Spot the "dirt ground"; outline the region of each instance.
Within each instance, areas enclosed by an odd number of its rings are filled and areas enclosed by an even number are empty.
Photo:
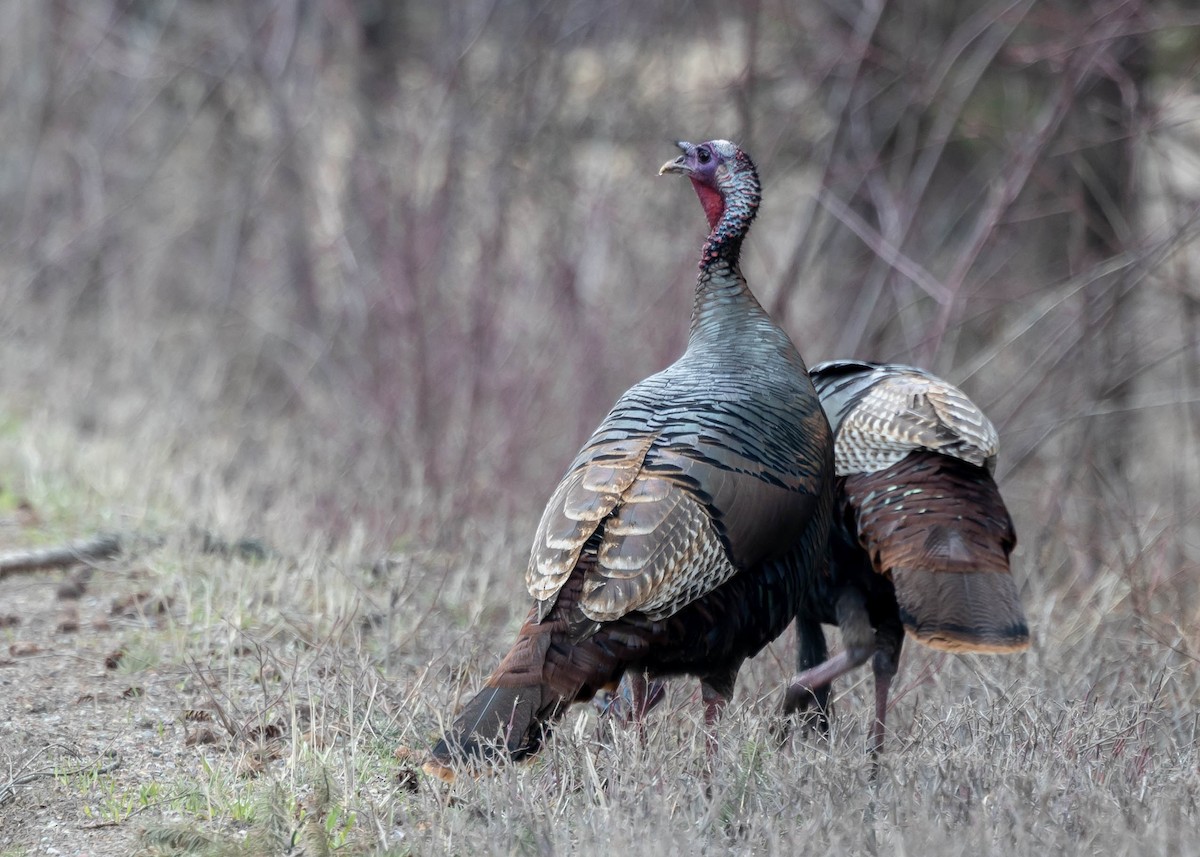
[[[0,754],[0,854],[56,854],[85,855],[147,853],[265,853],[301,834],[303,811],[295,801],[274,807],[287,829],[274,839],[255,839],[248,820],[253,814],[245,797],[263,772],[294,752],[292,744],[327,747],[337,741],[337,728],[322,723],[280,670],[274,656],[288,647],[236,632],[223,617],[215,621],[225,629],[214,636],[188,621],[200,607],[177,568],[179,556],[190,555],[188,575],[214,574],[230,581],[247,572],[271,573],[263,560],[224,556],[209,549],[159,545],[127,539],[131,553],[67,568],[34,569],[0,578],[0,720],[5,738]],[[4,517],[0,555],[45,538],[21,511]],[[214,810],[225,818],[215,826],[228,838],[205,837],[193,822],[200,817],[215,819]],[[411,768],[395,762],[383,775],[413,779]],[[300,658],[315,670],[314,659]]]
[[[174,671],[135,669],[123,663],[131,639],[160,629],[165,618],[152,598],[139,603],[139,576],[126,569],[105,568],[84,582],[80,574],[54,570],[15,577],[0,583],[4,645],[0,657],[0,717],[13,741],[5,741],[2,778],[15,784],[0,810],[0,848],[26,847],[33,854],[117,854],[131,851],[137,838],[134,826],[104,819],[97,795],[85,787],[89,780],[103,777],[117,794],[134,794],[148,785],[170,779],[180,770],[200,771],[195,752],[186,745],[187,729],[179,714],[197,701],[195,695],[178,690],[184,676]]]

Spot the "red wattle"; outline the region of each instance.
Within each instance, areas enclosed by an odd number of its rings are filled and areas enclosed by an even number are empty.
[[[709,224],[711,231],[720,220],[724,211],[724,200],[722,194],[705,183],[692,179],[693,186],[700,200]]]

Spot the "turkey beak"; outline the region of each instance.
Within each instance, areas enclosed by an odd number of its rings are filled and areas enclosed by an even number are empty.
[[[676,173],[688,176],[692,175],[692,169],[687,162],[688,154],[694,147],[689,142],[679,141],[675,144],[685,153],[673,160],[663,164],[659,171],[659,176],[671,173]]]

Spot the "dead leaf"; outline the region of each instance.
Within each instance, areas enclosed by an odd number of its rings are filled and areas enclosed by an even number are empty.
[[[105,657],[105,668],[109,670],[116,670],[126,653],[123,649],[117,649]]]
[[[277,723],[271,723],[269,724],[253,727],[247,731],[247,737],[252,740],[263,741],[271,740],[282,736],[284,731],[282,726]]]
[[[56,633],[73,633],[78,632],[80,625],[78,611],[72,608],[63,611],[56,627]]]
[[[213,730],[206,727],[188,733],[185,738],[185,746],[190,746],[214,744],[217,742],[217,737]]]
[[[238,776],[245,777],[255,777],[262,773],[266,768],[266,762],[260,755],[251,753],[242,757],[237,764],[236,769]]]
[[[402,762],[417,762],[423,759],[424,753],[404,745],[399,745],[394,752],[394,758]]]
[[[9,645],[9,654],[15,657],[23,657],[33,655],[42,651],[41,647],[36,643],[31,641],[16,641]]]
[[[273,743],[264,747],[256,748],[245,753],[238,762],[237,771],[240,776],[253,777],[263,772],[271,761],[277,760],[283,756],[282,746],[278,743]]]
[[[78,600],[85,592],[92,573],[88,567],[77,571],[61,582],[56,589],[56,597],[61,600]]]
[[[417,774],[417,770],[414,766],[404,765],[399,767],[396,773],[395,780],[400,789],[411,793],[415,793],[419,791],[419,778]]]

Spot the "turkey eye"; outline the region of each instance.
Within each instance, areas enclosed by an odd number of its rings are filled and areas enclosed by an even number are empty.
[[[702,148],[697,150],[697,158],[700,163],[704,164],[708,163],[711,157],[707,149]]]

